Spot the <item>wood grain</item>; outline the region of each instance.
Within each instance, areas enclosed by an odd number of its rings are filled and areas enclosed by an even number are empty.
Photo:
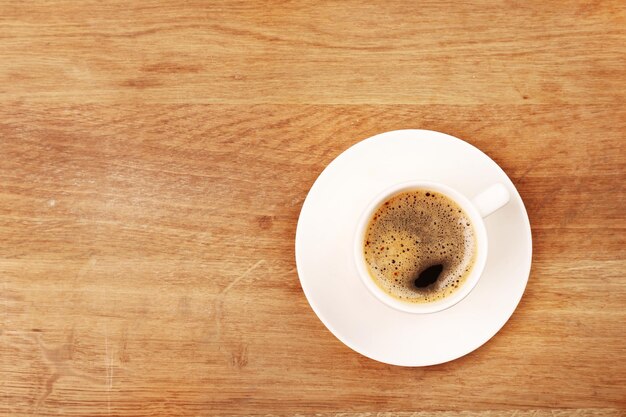
[[[0,16],[0,53],[3,58],[0,93],[7,98],[60,103],[115,102],[122,100],[167,103],[360,103],[484,104],[503,103],[622,103],[626,70],[623,64],[626,16],[622,1],[502,2],[479,1],[472,3],[449,1],[412,3],[403,1],[361,2],[277,1],[273,2],[187,1],[108,2],[60,0],[42,1],[30,6],[4,0]]]
[[[372,2],[205,2],[79,3],[54,0],[31,4],[0,2],[0,414],[14,416],[48,415],[208,415],[464,417],[622,416],[626,407],[626,287],[626,156],[625,11],[623,2],[438,3]],[[307,304],[296,275],[293,244],[298,214],[309,187],[328,162],[357,141],[380,132],[404,128],[427,128],[457,135],[484,150],[508,172],[526,203],[533,229],[534,255],[530,282],[518,310],[498,335],[472,354],[441,366],[413,369],[383,365],[354,353],[328,333]]]

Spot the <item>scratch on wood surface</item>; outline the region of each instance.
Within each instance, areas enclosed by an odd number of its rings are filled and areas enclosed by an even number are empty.
[[[230,364],[233,368],[241,369],[247,366],[248,362],[248,345],[244,344],[239,346],[231,351]]]
[[[77,278],[80,279],[84,277],[90,270],[94,268],[97,263],[97,259],[95,256],[91,256],[85,263],[78,272],[77,274]]]
[[[72,374],[70,369],[68,373],[66,362],[72,358],[72,346],[74,342],[74,329],[72,329],[67,337],[66,343],[55,349],[51,349],[45,348],[41,342],[41,340],[38,336],[36,339],[43,353],[45,359],[53,365],[54,370],[45,382],[45,390],[37,402],[35,408],[35,413],[37,413],[39,409],[47,399],[53,391],[55,383],[61,378],[62,374]]]
[[[250,273],[256,269],[265,262],[265,259],[261,259],[254,264],[250,267],[242,274],[231,281],[217,296],[215,300],[213,305],[214,309],[214,313],[216,336],[219,339],[221,336],[222,312],[223,302],[225,296],[236,284],[240,282],[247,277]]]
[[[75,377],[92,382],[96,382],[95,378],[75,370],[71,366],[75,341],[74,333],[74,329],[71,329],[67,337],[66,342],[59,346],[50,348],[46,347],[42,341],[41,333],[35,333],[32,340],[38,345],[43,355],[44,360],[51,365],[51,374],[45,381],[44,391],[36,403],[34,413],[37,414],[39,409],[45,402],[49,396],[53,393],[56,382],[64,377]]]
[[[35,413],[36,415],[40,407],[45,401],[49,396],[52,393],[54,385],[61,375],[57,372],[55,372],[46,380],[44,392],[37,402],[35,409]]]
[[[105,324],[105,366],[106,378],[105,380],[107,392],[107,404],[108,414],[111,414],[111,391],[113,383],[113,374],[112,357],[109,353],[108,340],[108,330]]]
[[[527,95],[523,94],[514,81],[510,73],[507,72],[507,75],[511,83],[511,84],[520,97],[521,98],[524,100],[525,100],[529,97]]]
[[[219,297],[223,296],[232,288],[238,283],[248,276],[251,272],[257,268],[266,261],[264,259],[258,261],[244,272],[243,274],[236,278],[220,292]]]

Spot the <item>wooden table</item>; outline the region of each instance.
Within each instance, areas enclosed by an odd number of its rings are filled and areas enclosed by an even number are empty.
[[[191,415],[372,416],[380,412],[397,412],[399,416],[619,416],[626,410],[626,136],[626,11],[625,2],[409,2],[403,1],[365,2],[53,1],[0,3],[0,398],[0,416]],[[294,235],[301,204],[316,177],[342,150],[375,133],[402,128],[426,128],[457,135],[484,150],[507,171],[526,202],[533,230],[534,260],[528,288],[516,312],[500,333],[478,350],[458,360],[429,368],[401,368],[374,362],[344,347],[318,320],[303,295],[295,269]]]

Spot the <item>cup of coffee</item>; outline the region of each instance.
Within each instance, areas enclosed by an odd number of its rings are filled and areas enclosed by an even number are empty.
[[[450,187],[439,183],[423,181],[410,181],[395,185],[385,190],[372,201],[359,220],[355,237],[354,254],[358,271],[362,282],[375,297],[387,305],[398,310],[411,313],[434,313],[451,307],[468,295],[478,282],[486,263],[488,247],[488,239],[483,219],[509,202],[509,192],[503,184],[494,184],[470,200],[462,194]]]

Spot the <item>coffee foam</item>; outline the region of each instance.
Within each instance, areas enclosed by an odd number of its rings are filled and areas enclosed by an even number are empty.
[[[476,257],[476,236],[469,217],[459,205],[441,193],[420,189],[397,194],[378,207],[370,219],[364,238],[364,256],[374,282],[387,293],[401,300],[414,303],[424,303],[442,299],[453,293],[463,284],[470,272]],[[426,288],[417,288],[414,283],[419,274],[427,268],[439,264],[443,265],[443,270],[436,282]]]

